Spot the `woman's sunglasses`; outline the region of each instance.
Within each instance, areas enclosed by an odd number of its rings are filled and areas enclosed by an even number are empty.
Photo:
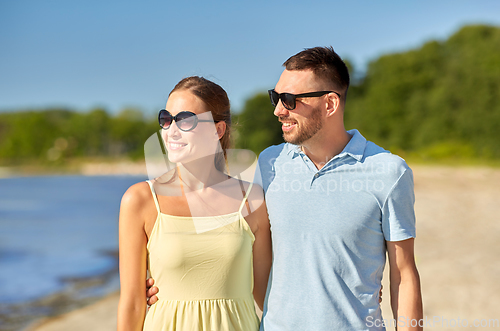
[[[212,120],[205,120],[199,119],[196,114],[188,111],[180,111],[177,115],[173,116],[168,110],[162,109],[158,115],[158,119],[160,127],[165,130],[169,128],[174,120],[178,128],[182,131],[190,131],[196,128],[198,122],[215,122]]]
[[[268,90],[269,96],[271,100],[272,106],[276,107],[280,99],[281,99],[283,105],[287,110],[291,110],[295,109],[296,105],[296,98],[315,97],[319,97],[329,93],[334,93],[341,97],[337,92],[331,91],[324,91],[305,93],[301,94],[281,93],[277,93],[273,88],[272,90]]]

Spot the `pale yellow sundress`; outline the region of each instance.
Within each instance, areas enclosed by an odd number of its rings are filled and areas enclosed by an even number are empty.
[[[154,331],[255,331],[259,329],[259,321],[255,311],[253,296],[253,274],[252,249],[255,238],[241,212],[251,189],[250,185],[237,213],[211,217],[188,217],[174,216],[161,213],[155,191],[151,182],[148,181],[158,211],[158,215],[147,245],[148,255],[148,268],[155,284],[159,288],[158,301],[149,310],[146,316],[143,330]],[[201,232],[198,224],[207,225]]]

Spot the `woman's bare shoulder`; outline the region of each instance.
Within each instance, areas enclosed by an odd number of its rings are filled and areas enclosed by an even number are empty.
[[[151,199],[151,190],[148,183],[144,181],[145,182],[140,182],[130,186],[124,194],[122,198],[122,206],[124,203],[129,204],[136,206],[144,205],[145,202]]]

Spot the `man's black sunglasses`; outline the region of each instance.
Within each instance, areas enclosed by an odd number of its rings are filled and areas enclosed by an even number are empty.
[[[168,110],[163,109],[159,111],[158,118],[159,124],[162,129],[168,129],[171,125],[173,121],[175,121],[179,129],[183,131],[190,131],[197,127],[198,122],[215,122],[212,120],[200,120],[196,114],[188,111],[180,111],[177,115],[173,116]]]
[[[332,91],[323,91],[304,93],[300,94],[282,93],[277,93],[273,88],[272,90],[268,90],[269,96],[271,100],[272,106],[276,107],[280,99],[281,99],[283,105],[287,110],[291,110],[295,109],[296,105],[296,98],[315,97],[319,97],[329,93],[335,93],[340,97],[339,93]]]

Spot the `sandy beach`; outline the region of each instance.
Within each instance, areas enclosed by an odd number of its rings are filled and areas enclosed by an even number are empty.
[[[416,201],[415,207],[417,219],[416,259],[421,279],[424,304],[425,328],[436,330],[453,330],[458,327],[467,327],[487,330],[500,328],[500,282],[500,247],[498,243],[500,236],[500,169],[470,167],[419,166],[412,166],[414,172]],[[118,295],[114,294],[86,307],[59,317],[50,319],[30,328],[30,331],[85,330],[100,331],[116,329],[116,314]],[[382,308],[384,319],[391,319],[389,285],[386,268]],[[389,326],[387,330],[395,330]]]

